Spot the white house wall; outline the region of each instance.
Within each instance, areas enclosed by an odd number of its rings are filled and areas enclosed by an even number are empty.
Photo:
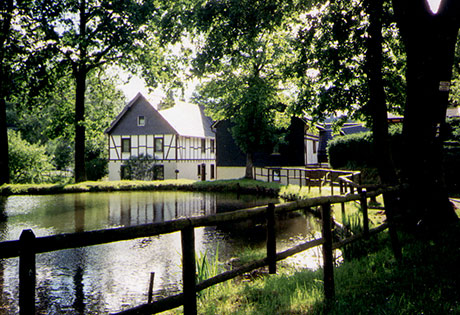
[[[206,176],[207,180],[215,178],[216,171],[215,164],[215,140],[212,138],[205,138],[205,152],[203,152],[202,145],[202,138],[192,137],[186,137],[175,135],[109,135],[109,180],[121,180],[120,174],[121,166],[132,157],[143,155],[154,156],[158,165],[163,165],[164,169],[164,179],[184,178],[200,180],[202,175],[198,173],[198,165],[205,164]],[[163,152],[155,152],[155,138],[163,138]],[[122,153],[122,139],[130,139],[131,147],[129,152]],[[214,168],[214,177],[212,177],[211,168]]]
[[[319,163],[318,162],[318,153],[317,155],[319,142],[317,138],[309,137],[305,137],[304,139],[305,153],[305,165],[310,165]]]
[[[234,179],[238,179],[244,177],[245,175],[246,168],[244,167],[224,167],[221,166],[217,167],[217,177],[215,177],[219,180]]]

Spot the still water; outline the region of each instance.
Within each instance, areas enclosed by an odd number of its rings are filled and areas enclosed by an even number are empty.
[[[181,289],[181,262],[180,233],[171,234],[95,246],[44,253],[36,256],[37,274],[37,308],[41,314],[88,314],[117,312],[146,302],[151,272],[155,272],[154,296],[164,296]],[[0,241],[18,239],[23,229],[32,229],[37,237],[50,235],[119,227],[172,220],[178,218],[211,214],[280,201],[265,197],[225,194],[186,192],[114,192],[106,193],[67,194],[46,196],[12,196],[2,200],[0,204],[8,219],[0,224]],[[219,261],[225,261],[235,256],[242,248],[264,246],[265,232],[260,222],[244,222],[237,224],[195,229],[196,252],[214,255],[218,251]],[[318,226],[315,219],[304,214],[299,214],[282,219],[278,224],[277,245],[278,251],[318,235]],[[0,314],[15,314],[18,310],[18,258],[0,260]],[[314,268],[320,263],[319,252],[313,251],[296,255],[288,261],[303,267]]]

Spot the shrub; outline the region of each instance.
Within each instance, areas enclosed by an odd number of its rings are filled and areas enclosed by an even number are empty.
[[[8,131],[9,158],[10,178],[13,183],[40,183],[44,181],[46,173],[50,172],[53,168],[50,162],[50,158],[46,153],[45,147],[37,144],[31,144],[21,137],[20,133],[12,130]]]
[[[373,139],[372,132],[365,132],[349,135],[336,137],[329,141],[327,149],[328,153],[329,162],[332,168],[362,169],[363,168],[374,168],[378,167],[375,163],[376,159],[374,155],[373,144],[372,145]],[[401,159],[400,152],[402,152],[402,125],[398,124],[390,127],[389,131],[390,139],[390,146],[392,151],[393,159],[396,167],[399,168],[401,164]]]
[[[105,155],[104,157],[105,152],[96,148],[87,149],[85,153],[85,163],[87,179],[93,181],[99,180],[108,174],[108,161]]]
[[[135,180],[152,180],[163,179],[163,170],[162,166],[156,165],[156,161],[153,157],[149,155],[145,155],[141,154],[140,156],[135,156],[126,161],[122,167],[122,179]]]
[[[66,170],[72,167],[73,161],[73,147],[69,141],[63,138],[58,138],[48,141],[47,146],[47,150],[49,155],[54,157],[53,158],[52,162],[57,170]]]
[[[350,168],[373,167],[372,162],[374,160],[372,157],[372,132],[363,132],[365,133],[360,133],[336,137],[329,141],[327,149],[329,161],[332,168]]]

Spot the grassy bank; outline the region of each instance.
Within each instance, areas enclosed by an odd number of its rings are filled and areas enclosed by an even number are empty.
[[[196,191],[211,191],[267,194],[276,196],[279,193],[281,186],[275,183],[268,183],[252,180],[229,180],[207,181],[206,182],[182,179],[182,180],[141,181],[89,181],[76,184],[9,184],[0,186],[0,194],[5,196],[12,195],[37,194],[52,194],[67,193],[90,192],[130,191],[138,190],[173,190]]]
[[[278,263],[278,275],[268,275],[266,271],[261,271],[236,280],[229,281],[200,294],[199,305],[199,314],[460,314],[460,275],[457,270],[460,259],[460,243],[459,226],[444,233],[442,237],[422,240],[407,236],[401,238],[404,244],[403,251],[404,258],[401,263],[397,263],[388,245],[388,237],[385,233],[380,236],[381,249],[369,254],[365,257],[346,262],[335,269],[336,300],[328,306],[323,301],[322,271],[301,270],[290,267],[283,267],[282,263]],[[182,314],[182,307],[165,313],[166,314]]]

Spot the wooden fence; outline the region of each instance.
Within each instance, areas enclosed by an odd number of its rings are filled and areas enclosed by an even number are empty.
[[[357,171],[350,171],[336,170],[325,168],[306,168],[284,167],[254,167],[254,177],[256,179],[268,182],[278,182],[286,185],[293,184],[298,185],[301,187],[319,187],[320,193],[322,188],[327,185],[331,188],[331,195],[334,195],[334,187],[340,187],[341,195],[343,187],[358,187],[361,183],[361,173]]]
[[[180,219],[159,223],[146,224],[132,227],[125,227],[41,237],[36,237],[31,230],[23,230],[19,240],[0,242],[0,258],[19,257],[19,305],[21,314],[33,314],[35,310],[35,282],[36,272],[35,255],[41,253],[72,248],[102,244],[158,235],[180,231],[182,244],[182,268],[183,292],[151,303],[147,303],[121,312],[118,314],[135,314],[156,313],[184,305],[184,314],[197,314],[196,293],[211,286],[236,277],[257,268],[269,265],[269,273],[276,273],[276,262],[310,248],[323,245],[324,289],[326,299],[330,300],[334,297],[333,250],[364,237],[366,238],[387,228],[386,223],[374,229],[369,229],[368,220],[364,219],[364,232],[336,243],[332,242],[331,213],[331,205],[346,202],[360,200],[364,218],[367,218],[367,198],[382,194],[384,190],[378,190],[368,193],[362,189],[360,194],[350,194],[343,196],[325,196],[281,204],[264,206],[205,216]],[[267,258],[251,262],[236,269],[231,270],[196,284],[194,229],[198,227],[211,226],[232,221],[265,217],[267,222]],[[293,247],[282,252],[276,252],[276,240],[275,221],[278,214],[304,209],[309,209],[313,207],[320,207],[322,218],[322,237]]]

